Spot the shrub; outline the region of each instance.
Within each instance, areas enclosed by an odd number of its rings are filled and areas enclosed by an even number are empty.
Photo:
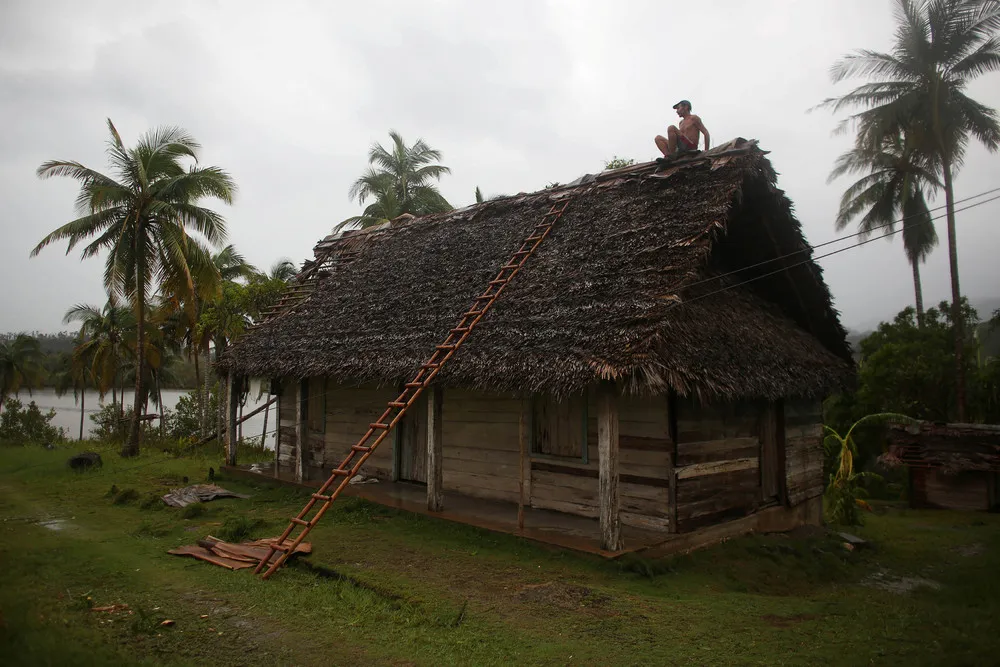
[[[50,410],[46,413],[42,413],[35,402],[31,401],[26,408],[17,398],[9,398],[4,401],[3,411],[0,415],[0,441],[4,441],[22,444],[41,444],[66,440],[64,430],[51,425],[52,420],[56,414],[54,410]]]

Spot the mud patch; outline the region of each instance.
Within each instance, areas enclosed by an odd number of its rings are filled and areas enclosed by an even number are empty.
[[[929,579],[918,577],[902,577],[896,576],[884,571],[874,572],[863,584],[901,595],[909,593],[920,588],[928,588],[932,590],[940,590],[942,587],[940,583]]]
[[[973,543],[971,544],[958,546],[954,549],[958,554],[964,557],[971,557],[981,555],[985,552],[985,548],[983,544],[979,543]]]
[[[72,526],[66,519],[51,519],[51,520],[39,521],[38,525],[53,531],[62,531]]]
[[[814,620],[820,617],[814,614],[798,614],[790,616],[780,616],[769,614],[761,617],[770,626],[778,628],[790,628],[802,622]]]
[[[523,586],[517,594],[522,601],[561,607],[565,609],[578,609],[582,607],[599,607],[608,602],[610,598],[587,587],[557,582],[547,582],[539,584],[528,584]]]

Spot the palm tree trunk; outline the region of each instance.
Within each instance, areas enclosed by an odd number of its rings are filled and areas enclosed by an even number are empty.
[[[125,457],[138,456],[140,449],[140,419],[145,412],[144,406],[146,401],[144,381],[145,353],[145,292],[146,288],[144,247],[140,245],[144,238],[143,222],[139,219],[135,233],[135,252],[136,292],[135,299],[137,323],[136,358],[136,374],[134,404],[134,413],[128,437],[120,454]]]
[[[242,401],[239,406],[239,413],[238,436],[238,442],[241,442],[243,439],[243,416],[244,406]]]
[[[197,400],[199,423],[199,437],[204,438],[205,423],[204,422],[204,408],[202,388],[202,381],[200,369],[199,354],[196,349],[193,354],[196,377],[196,384],[195,391]]]
[[[85,405],[86,387],[85,383],[81,395],[81,406],[80,427],[80,431],[79,440],[82,441],[84,433]]]
[[[956,389],[957,419],[958,423],[965,423],[966,413],[965,372],[964,347],[964,327],[959,279],[954,203],[951,168],[950,161],[946,159],[943,163],[943,176],[945,190],[947,217],[947,231],[949,250],[949,260],[951,279],[952,303],[952,314],[955,343]]]
[[[157,385],[157,397],[159,405],[159,413],[160,417],[159,428],[160,437],[163,438],[165,431],[165,412],[162,395],[162,390],[161,383],[158,378]]]
[[[911,262],[914,284],[916,315],[919,328],[924,326],[924,310],[922,288],[919,267],[919,259],[915,259]]]
[[[3,392],[0,392],[0,413],[2,413],[3,401],[4,403],[5,396]]]
[[[205,356],[205,365],[202,410],[202,429],[203,437],[207,437],[208,433],[208,427],[210,416],[210,410],[211,388],[210,381],[211,361],[210,352],[206,343]]]

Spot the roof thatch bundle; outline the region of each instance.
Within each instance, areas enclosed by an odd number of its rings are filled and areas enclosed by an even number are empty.
[[[656,166],[650,163],[583,178],[577,184],[490,201],[448,213],[401,221],[322,240],[310,271],[315,287],[301,304],[255,327],[230,349],[221,367],[236,373],[268,377],[330,376],[342,383],[407,381],[429,356],[554,202],[572,198],[565,214],[436,380],[444,385],[507,391],[544,391],[566,396],[601,379],[618,380],[628,391],[662,393],[669,389],[707,399],[822,395],[851,374],[850,351],[827,288],[783,193],[775,187],[776,174],[756,143],[740,139],[676,164],[665,178],[651,178]],[[345,252],[337,264],[328,260]]]

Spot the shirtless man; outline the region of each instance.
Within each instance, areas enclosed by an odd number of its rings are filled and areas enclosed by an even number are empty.
[[[668,128],[668,134],[667,139],[661,135],[655,136],[655,144],[663,154],[664,157],[669,157],[680,151],[697,151],[699,139],[699,133],[704,134],[706,151],[710,146],[710,135],[699,117],[691,114],[691,103],[684,99],[673,106],[681,120],[679,124],[679,128],[672,125]]]

